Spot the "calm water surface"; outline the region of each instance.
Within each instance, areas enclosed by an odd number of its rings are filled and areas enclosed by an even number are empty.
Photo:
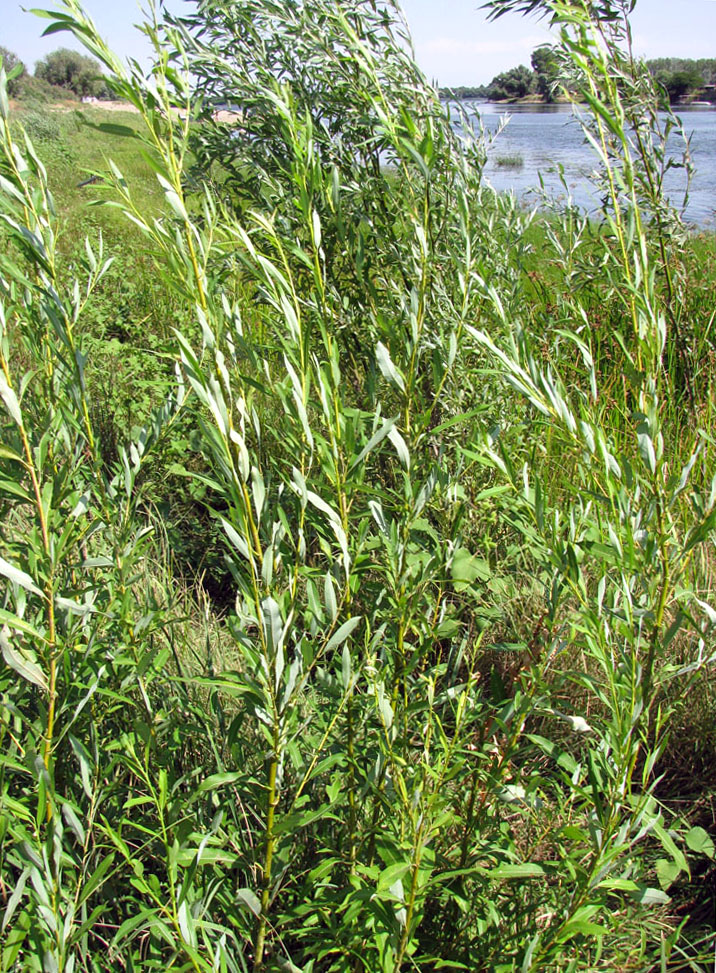
[[[513,190],[516,194],[537,200],[540,189],[539,174],[549,197],[563,202],[567,197],[556,168],[563,165],[566,183],[573,202],[589,211],[596,209],[597,196],[588,176],[599,164],[594,150],[586,142],[569,105],[546,106],[519,105],[509,106],[480,103],[476,105],[486,130],[495,132],[505,114],[511,116],[508,124],[489,151],[485,177],[496,190]],[[685,219],[698,227],[716,230],[716,108],[678,109],[687,134],[691,134],[691,150],[695,171],[692,179]],[[685,179],[684,171],[676,169],[667,174],[666,185],[670,200],[679,207],[683,202]],[[525,162],[519,169],[498,166],[497,159],[519,155]],[[672,152],[679,153],[679,140],[672,135]]]

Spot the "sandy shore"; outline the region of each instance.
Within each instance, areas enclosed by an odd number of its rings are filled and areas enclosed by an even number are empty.
[[[118,101],[98,101],[98,102],[82,104],[81,108],[91,108],[113,112],[126,112],[137,113],[137,109],[129,103]],[[216,122],[232,124],[240,122],[242,117],[240,113],[222,109],[213,113],[213,118]]]
[[[138,109],[134,106],[127,102],[112,100],[99,100],[94,102],[80,102],[70,101],[60,102],[42,107],[50,111],[65,112],[89,110],[96,110],[102,112],[138,114]],[[240,122],[242,118],[240,113],[222,109],[213,113],[214,121],[227,124],[235,124]],[[21,110],[25,107],[22,103],[11,101],[12,110]]]
[[[114,112],[123,112],[138,113],[138,110],[132,105],[126,102],[118,101],[103,101],[87,103],[81,103],[80,108],[94,108]]]

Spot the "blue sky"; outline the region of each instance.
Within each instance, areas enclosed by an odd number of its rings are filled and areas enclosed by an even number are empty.
[[[495,23],[487,23],[477,0],[403,0],[404,9],[412,30],[417,59],[424,71],[444,85],[474,84],[489,81],[497,73],[520,63],[529,64],[530,51],[550,38],[542,22],[534,17],[505,16]],[[648,58],[664,56],[687,57],[716,57],[716,0],[639,0],[632,21],[636,52]]]
[[[507,16],[489,25],[479,7],[481,0],[403,0],[403,7],[412,31],[418,60],[426,75],[444,85],[471,85],[487,82],[497,73],[520,63],[528,63],[532,49],[549,37],[538,19]],[[633,19],[636,51],[646,56],[716,57],[716,0],[639,0]],[[0,0],[3,12],[0,34],[0,44],[16,52],[32,67],[38,58],[60,46],[80,47],[64,34],[41,38],[43,21],[22,11],[20,0]],[[85,0],[85,7],[113,48],[122,56],[143,57],[145,48],[142,37],[131,26],[140,19],[139,5],[132,0]],[[177,12],[185,5],[179,0],[169,0],[169,7]],[[41,0],[21,0],[24,5],[44,5]]]

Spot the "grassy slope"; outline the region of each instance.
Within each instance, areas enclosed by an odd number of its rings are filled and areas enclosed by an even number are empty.
[[[162,210],[162,193],[139,140],[129,134],[138,131],[137,114],[92,107],[65,105],[21,110],[20,117],[47,167],[50,184],[61,218],[60,250],[66,256],[68,273],[76,262],[83,259],[85,236],[93,242],[102,237],[105,258],[116,259],[90,304],[88,321],[93,337],[89,376],[98,389],[108,412],[101,425],[109,438],[146,421],[149,412],[160,404],[171,375],[168,340],[177,320],[177,304],[159,283],[141,232],[109,201],[107,191],[102,187],[101,174],[109,172],[110,160],[122,172],[142,211],[159,216]],[[97,175],[99,179],[82,186]]]

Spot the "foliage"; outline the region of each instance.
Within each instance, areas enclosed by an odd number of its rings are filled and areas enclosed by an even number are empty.
[[[549,46],[541,45],[534,50],[531,57],[531,65],[535,75],[534,87],[546,103],[552,103],[555,99],[559,82],[559,58]]]
[[[106,85],[101,76],[100,64],[93,59],[68,48],[61,48],[48,54],[35,65],[35,76],[53,86],[67,89],[80,97],[90,96],[101,97],[106,96]]]
[[[511,155],[503,155],[495,157],[495,164],[501,168],[511,168],[515,169],[524,167],[524,157],[519,154],[515,154]]]
[[[440,89],[441,98],[472,99],[483,99],[490,98],[500,100],[522,96],[515,93],[516,87],[526,93],[533,89],[547,103],[554,102],[560,81],[560,53],[548,45],[541,45],[532,52],[531,65],[533,76],[529,88],[523,88],[526,77],[524,67],[512,69],[506,73],[511,94],[505,92],[504,75],[497,75],[488,85],[447,88]],[[716,59],[659,58],[647,60],[646,65],[650,73],[667,91],[673,101],[703,89],[705,85],[716,84]]]
[[[490,100],[501,100],[522,98],[532,90],[534,82],[534,74],[524,64],[496,76],[487,87],[487,95]]]
[[[689,69],[687,70],[679,70],[670,74],[664,73],[660,73],[656,75],[656,80],[665,87],[672,102],[677,101],[690,94],[703,88],[703,80],[701,75],[696,69]]]
[[[469,100],[472,99],[485,99],[487,96],[487,85],[481,85],[479,86],[460,86],[452,88],[440,88],[440,98],[445,99]]]
[[[20,81],[25,74],[25,65],[16,54],[4,47],[0,46],[0,59],[3,68],[8,76],[7,83],[7,91],[10,96],[16,96],[19,87]]]
[[[686,72],[691,75],[698,74],[700,81],[699,87],[705,84],[716,84],[716,58],[689,59],[685,58],[658,58],[648,60],[646,64],[651,74],[657,77],[664,75],[670,75],[680,72]]]
[[[629,54],[628,28],[616,15],[604,24],[582,0],[550,3],[576,95],[590,107],[582,122],[602,168],[603,222],[591,225],[572,211],[554,215],[533,248],[534,216],[482,185],[483,145],[462,142],[407,52],[397,8],[362,0],[201,4],[196,15],[145,26],[158,54],[150,74],[118,62],[73,0],[66,1],[49,26],[71,30],[106,67],[113,90],[136,108],[141,126],[118,129],[157,179],[157,197],[139,191],[129,152],[102,168],[102,190],[137,231],[156,268],[173,376],[151,378],[167,394],[140,430],[128,405],[125,434],[104,435],[102,389],[109,367],[99,337],[137,264],[138,237],[119,238],[114,268],[98,238],[66,254],[46,170],[0,94],[3,247],[0,342],[2,557],[0,844],[5,899],[0,945],[3,970],[357,971],[666,969],[709,953],[684,941],[668,897],[715,848],[702,822],[684,822],[663,801],[670,727],[713,664],[716,617],[707,592],[716,503],[712,436],[709,301],[686,292],[678,217],[664,206],[658,189],[669,156],[654,84]],[[171,457],[204,498],[209,526],[201,542],[221,547],[233,584],[220,614],[198,588],[195,603],[177,594],[166,511],[149,503],[171,441],[187,442],[194,455]],[[118,318],[128,348],[140,341],[150,290]],[[210,118],[204,98],[241,104],[243,118],[233,130]],[[698,345],[691,358],[683,327],[698,318]],[[93,129],[76,118],[78,145]]]
[[[35,106],[55,105],[59,102],[71,103],[79,100],[76,94],[68,89],[56,87],[41,79],[27,73],[18,78],[14,98],[24,106]]]

